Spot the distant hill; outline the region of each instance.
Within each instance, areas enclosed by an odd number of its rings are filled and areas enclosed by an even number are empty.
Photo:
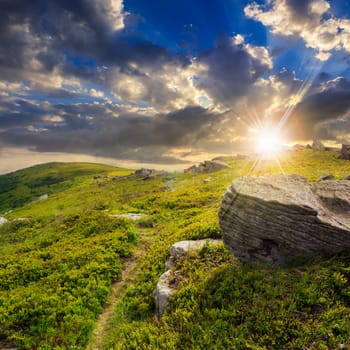
[[[81,163],[53,163],[37,166],[0,176],[0,212],[14,210],[4,216],[9,221],[0,227],[0,348],[37,349],[292,349],[350,349],[350,254],[281,269],[253,268],[240,262],[221,245],[215,247],[207,246],[179,261],[174,268],[178,271],[173,283],[179,288],[170,301],[168,312],[160,320],[155,317],[155,303],[153,293],[158,279],[163,272],[169,249],[178,240],[219,238],[218,213],[222,195],[233,180],[238,177],[280,172],[300,174],[312,182],[323,175],[331,173],[338,179],[350,175],[350,161],[337,159],[336,152],[303,150],[288,153],[277,162],[255,159],[225,159],[231,168],[208,174],[163,174],[151,177],[137,175],[127,176],[133,171],[95,164]],[[48,193],[47,199],[36,201],[37,197]]]
[[[54,162],[35,166],[4,175],[0,175],[0,214],[10,209],[19,207],[30,201],[34,200],[40,196],[46,194],[50,195],[57,192],[64,190],[74,185],[77,181],[81,181],[83,177],[110,173],[119,169],[111,166],[89,163],[63,163]],[[123,170],[126,175],[131,171]]]

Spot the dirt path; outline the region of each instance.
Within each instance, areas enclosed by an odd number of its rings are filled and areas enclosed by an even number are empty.
[[[125,290],[125,287],[131,283],[134,279],[136,275],[137,271],[137,265],[140,259],[149,240],[148,234],[140,234],[140,241],[132,257],[124,261],[124,267],[122,273],[121,279],[116,282],[112,285],[112,292],[109,297],[106,303],[103,311],[100,315],[90,341],[86,349],[87,350],[103,350],[103,344],[104,336],[107,330],[107,327],[110,326],[109,321],[113,316],[113,312],[122,295]]]

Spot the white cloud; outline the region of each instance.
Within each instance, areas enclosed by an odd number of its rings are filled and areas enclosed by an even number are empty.
[[[42,120],[46,122],[50,122],[55,123],[63,122],[64,120],[61,116],[55,115],[47,115],[43,116]]]
[[[97,91],[97,90],[93,88],[91,89],[90,90],[90,95],[93,97],[100,98],[104,98],[104,93],[101,91]]]
[[[117,68],[111,69],[106,78],[111,89],[117,98],[126,103],[134,104],[142,101],[147,103],[150,108],[154,108],[158,112],[167,112],[191,105],[202,105],[210,100],[206,93],[197,88],[192,79],[199,73],[199,65],[195,63],[184,66],[175,61],[166,63],[161,66],[149,67],[139,67],[133,63],[131,72],[123,72]]]
[[[116,31],[124,28],[124,16],[127,14],[123,10],[123,0],[95,0],[91,3],[93,3],[97,13],[106,20],[109,26],[112,31]]]
[[[271,27],[272,33],[284,36],[300,36],[304,41],[306,46],[317,51],[315,57],[324,62],[330,58],[332,49],[338,50],[343,49],[350,52],[350,21],[347,19],[342,19],[331,17],[325,20],[325,15],[330,13],[330,5],[328,1],[322,0],[309,0],[301,2],[293,2],[289,0],[275,0],[271,2],[272,6],[267,7],[253,3],[245,7],[244,11],[247,16],[260,22],[266,26]]]

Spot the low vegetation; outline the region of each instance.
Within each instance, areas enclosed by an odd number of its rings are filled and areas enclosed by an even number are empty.
[[[104,349],[334,349],[340,346],[350,347],[350,256],[346,254],[288,269],[272,270],[251,268],[238,262],[223,246],[212,248],[208,246],[178,263],[180,289],[172,299],[167,314],[160,320],[154,317],[153,292],[158,278],[164,271],[164,265],[170,246],[178,240],[220,237],[217,214],[222,194],[233,179],[240,176],[283,172],[300,174],[313,181],[325,173],[333,173],[338,179],[350,174],[350,162],[337,159],[335,153],[306,150],[292,153],[278,164],[274,162],[249,160],[227,160],[233,168],[210,174],[173,174],[143,181],[138,175],[114,180],[115,176],[129,174],[125,170],[97,165],[53,164],[33,168],[0,177],[0,183],[8,184],[0,190],[1,199],[11,197],[11,201],[1,202],[3,211],[18,207],[6,216],[10,222],[0,227],[0,345],[15,346],[21,349],[83,349],[88,343],[95,325],[110,291],[112,282],[119,278],[126,258],[140,251],[135,276],[123,292],[111,318],[104,339]],[[15,190],[25,184],[29,189],[41,188],[20,205]],[[131,212],[147,215],[136,223],[126,219],[115,219],[110,215]],[[65,180],[52,185],[38,179],[63,176]],[[37,202],[31,200],[44,193],[48,193],[50,198]],[[9,186],[11,176],[22,175],[14,187]],[[147,231],[147,244],[137,237]],[[36,188],[27,184],[40,183]]]

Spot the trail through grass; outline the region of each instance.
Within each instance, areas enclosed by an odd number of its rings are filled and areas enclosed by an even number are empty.
[[[139,242],[131,257],[125,260],[123,264],[123,269],[121,277],[118,281],[114,282],[112,286],[112,291],[98,320],[89,343],[86,350],[101,350],[106,349],[105,344],[107,336],[112,332],[114,327],[117,327],[115,316],[115,311],[125,292],[126,287],[133,283],[135,277],[139,272],[139,267],[140,257],[143,255],[146,248],[152,239],[153,232],[144,230],[145,232],[139,234]]]

